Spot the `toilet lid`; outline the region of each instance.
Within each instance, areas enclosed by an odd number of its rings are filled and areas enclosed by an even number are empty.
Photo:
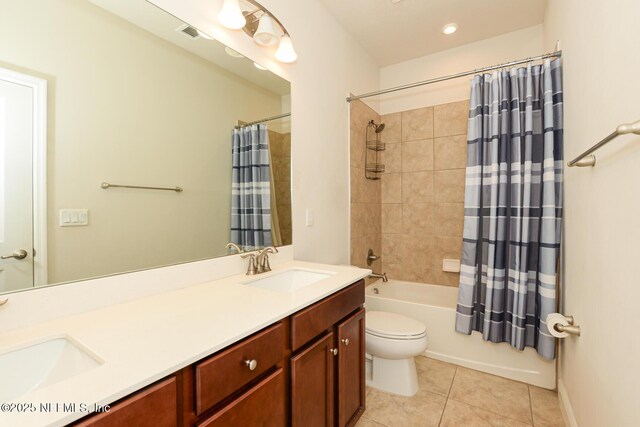
[[[382,337],[401,339],[405,339],[420,338],[426,334],[426,326],[419,321],[405,316],[394,313],[378,311],[366,311],[366,331],[371,334]]]

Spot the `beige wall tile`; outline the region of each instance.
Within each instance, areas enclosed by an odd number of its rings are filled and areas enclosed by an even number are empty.
[[[520,427],[531,426],[531,424],[520,422],[486,410],[461,402],[450,399],[446,402],[446,406],[439,427]]]
[[[402,149],[402,144],[398,143],[387,143],[385,151],[381,152],[381,160],[384,165],[385,163],[385,174],[390,173],[398,173],[402,171],[402,159],[401,155]]]
[[[460,274],[458,273],[446,272],[442,271],[442,262],[440,259],[440,269],[434,269],[432,277],[432,284],[444,286],[458,287],[460,282]]]
[[[420,140],[433,138],[433,107],[428,107],[407,111],[401,112],[402,134],[402,141]]]
[[[436,170],[447,169],[461,169],[466,168],[466,160],[467,138],[463,135],[459,135],[457,136],[434,138],[434,167]]]
[[[464,215],[464,203],[435,203],[435,226],[436,234],[440,236],[461,237],[463,236]]]
[[[285,133],[287,134],[282,134],[281,145],[281,152],[284,157],[291,157],[291,134],[289,133]]]
[[[401,142],[401,113],[391,113],[393,114],[388,114],[381,117],[381,121],[385,124],[385,127],[381,134],[382,141],[389,143],[396,143]]]
[[[528,388],[526,384],[464,368],[458,367],[449,396],[450,400],[460,401],[476,407],[482,408],[494,414],[513,419],[531,425],[532,419]]]
[[[351,203],[351,212],[350,216],[351,224],[351,237],[364,237],[366,233],[367,226],[366,225],[366,218],[367,214],[366,210],[369,204],[363,203]]]
[[[351,202],[364,202],[364,184],[363,180],[364,174],[364,170],[358,168],[350,167],[350,194]]]
[[[364,268],[366,265],[365,244],[365,237],[355,237],[351,236],[351,246],[350,250],[351,258],[351,265],[352,265]]]
[[[429,171],[434,169],[434,162],[433,139],[427,139],[425,140],[421,140],[405,142],[402,143],[402,161],[401,166],[403,172]]]
[[[462,101],[434,106],[434,137],[457,135],[466,135],[467,133],[469,108],[469,100],[465,101]]]
[[[565,426],[563,417],[559,405],[558,396],[556,392],[529,385],[531,404],[532,408],[534,425],[537,427],[563,427]]]
[[[350,136],[350,165],[354,167],[360,168],[364,168],[365,160],[365,140],[364,133],[355,129],[351,129]]]
[[[405,203],[402,207],[402,220],[404,232],[408,234],[414,234],[424,236],[432,236],[434,232],[435,214],[434,203]]]
[[[382,256],[384,263],[395,264],[402,264],[404,257],[405,249],[404,245],[405,239],[405,234],[382,234]]]
[[[381,210],[382,206],[379,202],[377,203],[369,203],[365,204],[365,234],[381,234]]]
[[[398,203],[402,202],[402,175],[398,173],[395,174],[385,173],[381,180],[381,203]]]
[[[381,232],[387,234],[396,234],[403,233],[403,204],[382,204],[381,213]]]
[[[455,202],[464,203],[465,178],[465,169],[453,169],[451,170],[441,170],[435,171],[435,201],[440,202],[455,203]]]
[[[415,203],[434,202],[434,173],[430,171],[428,172],[418,172],[402,173],[402,199],[403,203]]]
[[[292,244],[292,227],[291,208],[291,204],[282,204],[278,203],[277,208],[278,215],[278,219],[280,226],[282,242],[283,245],[288,245]]]

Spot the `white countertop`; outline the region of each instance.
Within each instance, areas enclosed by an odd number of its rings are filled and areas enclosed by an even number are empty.
[[[12,402],[39,405],[43,403],[109,404],[213,353],[367,276],[371,271],[354,267],[292,261],[273,268],[272,272],[256,276],[237,275],[182,289],[111,306],[0,334],[0,349],[20,347],[58,336],[68,336],[105,361],[100,366],[58,383],[32,392],[17,399]],[[302,268],[336,273],[331,276],[292,293],[281,293],[242,284],[247,281],[265,277],[292,268]],[[0,412],[0,426],[63,426],[88,414],[80,412],[60,412],[9,413]]]

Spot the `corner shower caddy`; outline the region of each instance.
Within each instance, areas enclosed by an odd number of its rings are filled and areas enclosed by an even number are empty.
[[[377,180],[381,179],[381,175],[385,170],[385,165],[380,162],[380,152],[385,150],[385,143],[380,140],[380,133],[384,128],[384,124],[376,124],[374,120],[370,120],[367,125],[365,135],[366,140],[365,161],[365,178],[373,180]],[[374,133],[372,136],[369,129],[373,129]],[[370,153],[372,153],[373,158],[371,159]]]

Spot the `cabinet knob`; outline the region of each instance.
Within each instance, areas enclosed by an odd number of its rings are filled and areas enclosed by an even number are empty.
[[[343,339],[341,340],[344,345],[347,346],[348,346],[350,342],[348,338],[347,339]]]
[[[245,360],[245,363],[251,372],[252,371],[256,369],[258,362],[254,359],[251,360]]]
[[[329,352],[331,353],[335,356],[337,356],[338,352],[338,349],[337,348],[331,349],[330,347]]]

